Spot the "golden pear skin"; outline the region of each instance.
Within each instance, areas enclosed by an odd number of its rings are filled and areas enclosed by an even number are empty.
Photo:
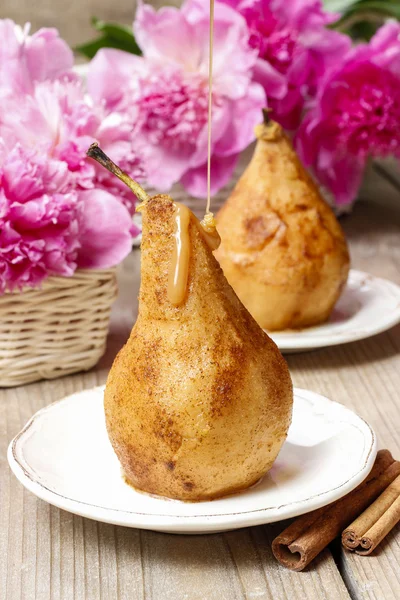
[[[158,195],[142,203],[143,225],[139,314],[128,341],[117,356],[107,379],[104,402],[108,435],[129,482],[138,489],[155,494],[188,501],[212,499],[250,487],[270,469],[286,437],[291,420],[293,396],[292,385],[287,365],[276,346],[262,330],[241,303],[228,283],[201,232],[196,218],[190,214],[189,231],[190,262],[186,294],[183,303],[176,307],[169,301],[167,292],[169,271],[173,252],[175,203],[168,195]]]
[[[257,144],[251,161],[232,193],[216,217],[222,244],[215,254],[228,280],[241,300],[262,328],[272,331],[277,330],[301,328],[318,324],[327,320],[347,280],[350,261],[345,237],[337,220],[298,158],[288,137],[277,123],[268,121],[256,128]]]

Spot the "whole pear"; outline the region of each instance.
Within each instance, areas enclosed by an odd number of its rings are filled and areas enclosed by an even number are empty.
[[[140,490],[177,499],[195,501],[211,499],[242,490],[253,484],[270,469],[286,437],[291,420],[293,396],[291,380],[287,366],[277,347],[261,329],[242,304],[229,284],[204,237],[195,216],[191,213],[189,227],[190,257],[186,295],[181,305],[172,306],[167,294],[169,270],[173,251],[175,204],[170,196],[158,195],[142,203],[143,222],[140,293],[138,318],[127,342],[117,356],[107,379],[104,402],[108,435],[129,482]]]
[[[217,215],[217,226],[223,242],[215,254],[228,280],[241,300],[262,328],[273,331],[291,328],[301,328],[318,324],[327,320],[346,282],[349,270],[349,255],[344,234],[335,216],[297,156],[290,140],[279,125],[266,117],[265,122],[256,128],[257,144],[251,161],[232,193]]]

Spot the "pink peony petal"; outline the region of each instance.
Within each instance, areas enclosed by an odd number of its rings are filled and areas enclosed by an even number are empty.
[[[219,157],[232,155],[236,155],[245,149],[254,140],[254,127],[262,121],[262,108],[266,108],[266,100],[264,91],[262,87],[256,84],[252,84],[249,88],[248,93],[245,97],[231,104],[230,123],[223,136],[217,142],[214,147],[214,153]]]
[[[11,19],[0,19],[0,82],[1,86],[0,97],[7,89],[7,92],[14,90],[20,93],[28,93],[32,91],[32,80],[22,55],[22,43],[24,36],[23,32]]]
[[[88,90],[95,103],[98,104],[105,102],[107,106],[111,110],[123,101],[125,91],[130,85],[132,77],[140,75],[143,69],[143,64],[142,59],[129,53],[114,49],[105,48],[98,51],[90,63],[87,78],[87,84]]]
[[[9,201],[25,202],[35,197],[40,196],[45,192],[53,192],[66,189],[68,185],[69,176],[66,164],[52,159],[45,159],[36,153],[23,150],[21,146],[17,145],[9,154],[5,159],[3,163],[3,169],[2,186]]]
[[[391,19],[383,25],[376,33],[371,40],[369,46],[373,54],[373,59],[375,63],[383,67],[388,67],[394,72],[398,74],[400,73],[400,23]]]
[[[14,60],[18,60],[21,44],[18,39],[17,34],[18,27],[16,25],[11,19],[0,19],[0,68],[6,68],[6,61]],[[20,31],[20,35],[22,38],[22,31]]]
[[[272,114],[273,118],[277,120],[284,128],[290,131],[296,130],[300,123],[303,110],[304,98],[299,88],[292,86],[290,86],[285,98],[279,101],[272,98],[270,102],[270,106],[273,111]]]
[[[42,28],[38,31],[28,38],[25,45],[26,62],[32,78],[37,81],[53,80],[66,74],[73,66],[74,62],[73,53],[65,41],[60,38],[57,29]]]
[[[135,36],[146,58],[157,60],[168,61],[178,64],[184,62],[188,69],[196,69],[202,58],[202,45],[198,45],[194,30],[187,21],[183,13],[173,7],[163,7],[157,11],[152,6],[140,3],[137,10],[134,25]]]
[[[319,161],[317,164],[317,171],[320,182],[333,192],[337,205],[347,205],[354,201],[357,195],[360,186],[365,165],[364,161],[361,161],[355,157],[349,155],[339,158],[333,154],[321,150],[319,157]]]
[[[64,78],[77,79],[76,75],[72,72],[73,62],[73,54],[71,49],[59,36],[56,29],[41,29],[32,36],[28,36],[29,24],[23,30],[10,20],[0,20],[0,79],[1,85],[19,93],[32,93],[35,82]]]
[[[235,102],[230,101],[226,101],[223,106],[214,107],[212,113],[212,129],[211,134],[212,154],[215,154],[215,149],[222,138],[229,136],[229,132],[234,111]],[[188,168],[192,169],[202,165],[206,162],[208,153],[208,123],[205,123],[198,135],[196,149],[191,156]]]
[[[151,60],[178,65],[187,71],[200,73],[205,78],[208,73],[208,56],[209,12],[199,2],[192,11],[188,2],[181,10],[171,7],[164,7],[157,11],[149,5],[139,4],[134,24],[134,31],[145,57]],[[218,2],[215,6],[214,39],[214,63],[215,87],[232,98],[241,97],[246,90],[251,76],[249,72],[256,59],[256,55],[248,46],[248,32],[244,21],[238,13]],[[225,69],[228,62],[231,69]],[[175,35],[179,30],[179,38]]]
[[[128,210],[110,194],[102,190],[96,189],[80,192],[79,197],[81,205],[80,221],[81,245],[78,256],[78,267],[83,268],[109,268],[118,264],[129,254],[132,244],[131,236],[132,222]]]
[[[340,13],[328,13],[323,10],[323,2],[320,0],[292,0],[288,3],[287,0],[275,0],[273,4],[275,12],[276,10],[281,18],[290,23],[291,27],[295,28],[300,31],[309,28],[317,28],[336,21],[340,17]]]
[[[222,157],[216,156],[212,158],[211,169],[211,194],[215,194],[220,189],[227,184],[231,177],[238,161],[239,154]],[[207,194],[207,165],[205,164],[200,167],[190,170],[182,177],[181,181],[188,193],[195,197],[201,198],[205,198]]]
[[[280,73],[266,61],[258,58],[254,70],[254,80],[262,85],[265,90],[267,97],[271,97],[279,99],[284,98],[288,88],[285,77]]]
[[[158,190],[165,192],[169,191],[173,184],[181,179],[189,167],[190,154],[183,149],[175,151],[167,147],[157,146],[152,146],[147,158],[146,163],[147,180],[150,186],[154,187]]]
[[[308,32],[301,37],[302,43],[308,52],[308,67],[310,75],[310,85],[315,87],[330,69],[342,63],[345,57],[351,49],[351,38],[338,32],[324,29],[317,30]]]

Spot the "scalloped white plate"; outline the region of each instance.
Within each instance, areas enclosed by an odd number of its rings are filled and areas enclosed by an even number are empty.
[[[290,330],[279,332],[266,332],[273,339],[281,351],[285,353],[296,352],[341,344],[361,340],[382,332],[390,328],[400,322],[400,287],[392,282],[351,268],[348,282],[328,322],[321,325],[300,330]]]
[[[376,455],[376,441],[374,433],[367,423],[347,408],[313,392],[296,389],[292,424],[286,441],[276,462],[268,474],[256,485],[242,493],[209,502],[185,503],[138,492],[124,482],[119,464],[108,439],[105,426],[103,407],[103,386],[77,393],[40,410],[14,439],[8,448],[8,459],[12,470],[21,483],[36,496],[64,510],[96,520],[126,526],[175,533],[209,533],[278,521],[310,511],[334,501],[354,489],[367,475],[371,469]]]

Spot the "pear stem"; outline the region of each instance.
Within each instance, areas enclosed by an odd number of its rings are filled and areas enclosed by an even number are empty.
[[[264,125],[268,125],[271,121],[270,114],[272,111],[272,109],[270,108],[264,108],[262,109],[263,117],[263,121]]]
[[[143,188],[134,180],[117,166],[101,149],[97,143],[92,143],[87,152],[87,156],[95,160],[109,171],[115,175],[128,186],[141,202],[146,202],[149,198],[149,196]]]

